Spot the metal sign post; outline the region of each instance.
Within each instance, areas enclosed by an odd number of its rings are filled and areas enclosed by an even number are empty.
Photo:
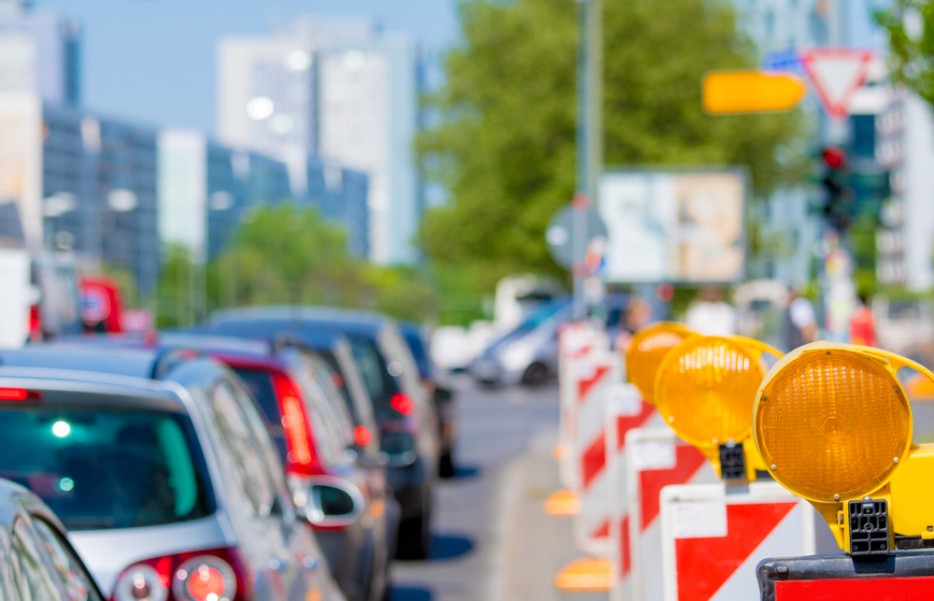
[[[603,99],[602,86],[603,70],[602,47],[602,0],[576,0],[580,5],[579,12],[580,24],[578,62],[577,190],[574,200],[572,243],[574,251],[574,264],[572,268],[574,279],[574,296],[575,318],[585,316],[587,306],[585,291],[585,259],[590,238],[588,213],[594,210],[599,175],[602,169],[603,148],[602,139],[602,107]]]

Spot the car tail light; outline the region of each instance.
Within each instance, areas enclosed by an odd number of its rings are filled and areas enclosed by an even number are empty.
[[[216,549],[182,553],[143,560],[125,569],[117,579],[111,601],[254,601],[254,597],[249,587],[250,575],[238,551],[232,548]]]
[[[37,400],[41,398],[40,393],[21,388],[0,387],[0,402],[5,401],[18,401]]]
[[[372,434],[369,429],[361,425],[357,425],[354,430],[354,438],[356,443],[361,447],[366,447],[372,440]]]
[[[405,416],[411,415],[414,411],[414,403],[410,397],[402,393],[397,393],[390,399],[390,406],[399,413]]]
[[[35,341],[41,341],[42,337],[41,322],[41,318],[39,305],[31,305],[28,320],[28,331],[30,340]]]
[[[289,471],[306,475],[316,473],[316,459],[311,444],[311,427],[299,391],[290,377],[281,373],[275,373],[273,377],[276,393],[280,408],[288,455],[287,460]]]

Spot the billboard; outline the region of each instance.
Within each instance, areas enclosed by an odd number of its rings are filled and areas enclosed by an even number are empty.
[[[670,282],[693,283],[740,281],[744,275],[745,253],[744,209],[747,186],[746,172],[740,168],[655,171],[626,171],[605,173],[600,179],[598,211],[608,230],[604,279],[616,283]]]

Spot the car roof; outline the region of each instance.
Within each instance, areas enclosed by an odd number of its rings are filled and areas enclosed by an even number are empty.
[[[313,326],[319,329],[369,335],[394,322],[387,317],[379,314],[361,311],[321,307],[299,306],[275,306],[271,307],[252,307],[219,311],[212,313],[209,322],[215,326],[230,322],[245,322],[250,321],[272,323],[295,326]]]
[[[153,380],[154,368],[161,356],[155,349],[99,346],[77,343],[58,343],[28,346],[21,349],[0,351],[0,367],[50,368],[61,370],[107,374]]]

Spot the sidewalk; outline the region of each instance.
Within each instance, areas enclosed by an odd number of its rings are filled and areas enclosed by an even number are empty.
[[[609,593],[571,593],[558,590],[554,585],[554,577],[568,563],[583,556],[573,546],[571,518],[549,516],[544,511],[544,502],[550,494],[561,488],[558,476],[558,466],[551,455],[558,436],[554,433],[535,437],[527,453],[504,469],[500,515],[502,520],[504,546],[497,593],[494,598],[500,601],[516,601],[527,599],[542,601],[605,601]]]

